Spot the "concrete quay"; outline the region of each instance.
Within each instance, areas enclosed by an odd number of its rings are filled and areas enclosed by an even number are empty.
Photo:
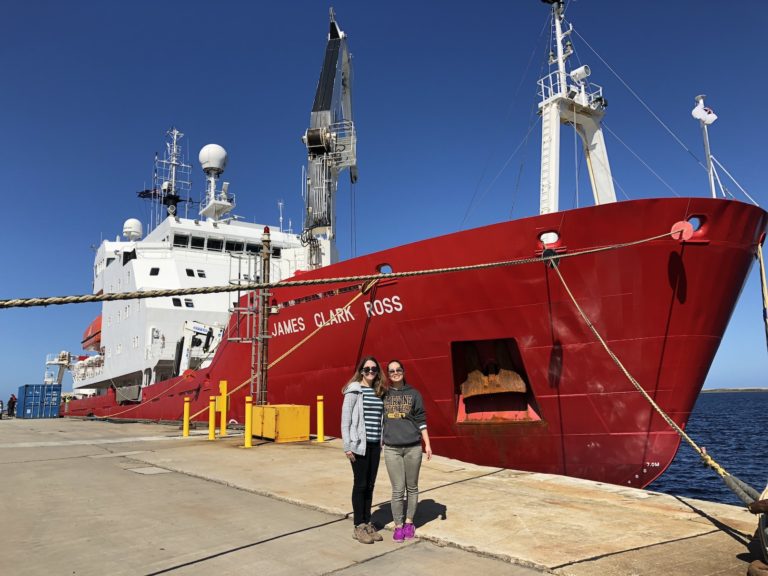
[[[375,573],[521,575],[541,574],[618,576],[673,575],[744,575],[750,562],[759,558],[759,545],[753,541],[757,518],[742,508],[557,476],[483,467],[436,456],[422,467],[416,539],[401,545],[392,541],[388,478],[382,462],[374,499],[374,521],[383,527],[384,542],[364,546],[351,538],[350,501],[352,474],[338,441],[277,444],[255,440],[253,449],[242,449],[243,438],[235,433],[211,443],[201,429],[184,439],[178,426],[65,419],[37,420],[0,420],[0,463],[3,536],[0,540],[0,573],[12,575],[197,574],[326,574],[351,575]]]

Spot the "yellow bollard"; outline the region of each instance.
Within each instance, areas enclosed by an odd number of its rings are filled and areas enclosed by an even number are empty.
[[[247,396],[245,399],[245,417],[244,422],[245,426],[244,435],[245,435],[244,446],[246,448],[252,448],[252,427],[253,413],[252,402],[253,400],[251,396]]]
[[[208,440],[215,440],[216,409],[216,396],[210,396],[209,401],[209,431]]]
[[[226,380],[222,380],[219,382],[221,402],[220,409],[221,407],[220,428],[220,437],[227,437],[227,409],[228,405],[227,388],[228,384]]]
[[[183,417],[183,437],[189,437],[190,431],[190,402],[191,398],[188,396],[184,398]]]
[[[322,395],[317,395],[317,435],[316,442],[324,442],[324,418],[323,414],[324,410],[324,403]]]

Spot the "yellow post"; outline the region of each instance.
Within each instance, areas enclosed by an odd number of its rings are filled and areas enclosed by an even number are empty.
[[[216,408],[216,396],[210,396],[209,401],[209,431],[208,440],[215,440]]]
[[[228,406],[227,388],[228,384],[226,380],[222,380],[219,382],[221,402],[220,409],[221,409],[220,426],[220,437],[227,437],[227,404]]]
[[[251,396],[247,396],[245,399],[245,417],[244,421],[245,425],[244,436],[245,434],[244,447],[247,448],[252,448],[252,429],[253,411],[252,404],[253,400]]]
[[[183,437],[189,437],[190,427],[190,402],[191,398],[187,395],[184,399],[183,416]]]
[[[324,403],[322,395],[318,395],[317,398],[317,442],[324,442],[324,419],[323,415],[324,411]]]

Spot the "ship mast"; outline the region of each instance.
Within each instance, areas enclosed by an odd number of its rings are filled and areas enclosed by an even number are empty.
[[[586,65],[566,73],[566,62],[574,51],[569,37],[573,29],[570,24],[567,30],[563,30],[564,8],[562,0],[541,0],[551,5],[554,31],[554,45],[550,55],[549,63],[556,66],[555,70],[539,81],[539,93],[542,98],[539,108],[542,119],[541,177],[540,192],[540,213],[545,214],[559,211],[560,128],[562,124],[572,125],[581,138],[596,205],[615,202],[616,198],[601,123],[607,103],[602,95],[602,88],[585,81],[592,71]]]
[[[704,101],[705,95],[699,95],[694,98],[697,104],[692,112],[692,116],[700,122],[704,144],[706,159],[706,167],[708,175],[709,185],[710,191],[713,198],[717,198],[715,186],[715,175],[708,134],[708,125],[712,124],[717,118],[713,111],[704,105]]]
[[[305,210],[302,242],[310,247],[310,268],[317,268],[323,264],[323,256],[319,238],[325,238],[330,241],[331,261],[335,260],[335,199],[340,171],[349,167],[351,183],[357,181],[356,150],[356,138],[351,109],[351,58],[347,47],[346,34],[338,27],[332,7],[330,13],[330,30],[323,65],[311,114],[310,127],[302,137],[308,152],[308,161],[305,183]]]
[[[166,150],[162,160],[155,154],[152,188],[138,192],[140,198],[152,200],[153,204],[149,229],[153,229],[163,219],[168,216],[176,216],[179,202],[189,202],[189,192],[191,188],[191,166],[183,162],[183,151],[181,143],[184,134],[175,127],[171,127],[166,133]],[[165,207],[165,214],[160,213],[163,206]]]

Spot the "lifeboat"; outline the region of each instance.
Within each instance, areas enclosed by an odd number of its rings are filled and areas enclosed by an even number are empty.
[[[81,342],[83,350],[90,351],[94,351],[99,352],[101,340],[102,316],[99,315],[90,323],[83,335],[83,338]]]

